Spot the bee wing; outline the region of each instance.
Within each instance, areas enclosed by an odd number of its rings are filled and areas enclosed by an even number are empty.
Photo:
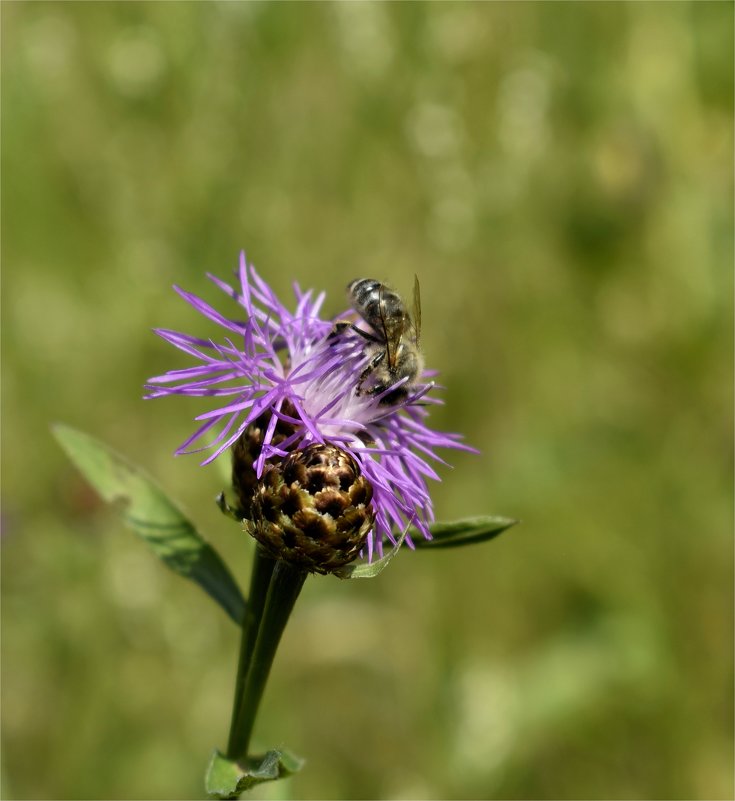
[[[413,324],[416,344],[418,345],[420,337],[421,323],[421,312],[420,289],[418,276],[415,273],[414,278],[413,301]]]
[[[395,367],[395,352],[392,352],[391,344],[391,339],[385,317],[384,310],[384,303],[383,296],[384,286],[381,284],[378,291],[378,306],[384,341],[386,349],[386,354],[390,367]]]

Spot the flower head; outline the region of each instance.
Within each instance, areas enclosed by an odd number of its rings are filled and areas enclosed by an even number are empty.
[[[302,450],[293,451],[281,462],[266,471],[252,498],[252,520],[245,520],[245,528],[272,557],[284,559],[309,571],[325,573],[333,572],[356,558],[363,547],[373,523],[372,488],[353,458],[335,446],[312,443]]]
[[[435,432],[426,425],[429,404],[441,402],[430,396],[435,384],[424,380],[431,375],[426,372],[410,387],[404,379],[385,392],[361,391],[366,369],[374,356],[366,346],[366,339],[351,327],[337,324],[345,315],[327,321],[319,316],[326,295],[303,291],[295,284],[295,310],[289,311],[241,254],[237,290],[214,276],[207,276],[239,305],[245,319],[227,318],[197,297],[176,286],[175,290],[199,312],[220,326],[226,334],[219,342],[159,328],[155,333],[196,359],[196,365],[149,379],[147,398],[172,395],[203,396],[215,400],[215,407],[197,416],[198,428],[177,450],[177,454],[208,450],[207,464],[231,447],[254,471],[251,477],[237,470],[233,481],[246,506],[267,465],[316,443],[335,446],[353,459],[372,488],[373,526],[366,539],[368,556],[381,552],[386,538],[392,542],[410,524],[430,539],[428,527],[434,516],[426,479],[439,479],[430,462],[442,461],[435,452],[437,448],[472,449],[461,443],[459,435]]]

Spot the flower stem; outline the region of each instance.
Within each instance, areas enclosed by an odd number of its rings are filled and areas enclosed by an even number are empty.
[[[230,760],[242,760],[246,759],[257,712],[276,651],[291,612],[308,573],[281,560],[275,561],[264,555],[258,547],[251,580],[251,590],[244,622],[227,756]]]
[[[242,728],[241,721],[246,681],[263,614],[268,590],[276,562],[265,554],[260,547],[256,547],[254,557],[248,600],[242,626],[241,642],[227,754],[228,758],[234,759],[238,756],[235,752],[238,748],[238,733]]]

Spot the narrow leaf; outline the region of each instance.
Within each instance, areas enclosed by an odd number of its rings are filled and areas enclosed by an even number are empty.
[[[122,499],[125,503],[124,520],[151,548],[155,554],[177,573],[199,584],[227,613],[239,625],[244,617],[245,600],[236,582],[217,552],[205,542],[181,510],[145,472],[102,443],[90,436],[64,425],[58,424],[51,428],[55,437],[67,455],[105,501],[112,502]]]
[[[427,540],[420,536],[417,532],[411,531],[416,549],[430,549],[455,547],[483,542],[493,539],[509,528],[517,524],[519,520],[498,516],[477,516],[479,517],[466,518],[449,523],[435,522],[429,526],[433,539]]]
[[[218,799],[237,799],[242,793],[258,784],[287,777],[299,771],[304,766],[304,760],[283,749],[274,749],[261,756],[254,756],[239,762],[227,759],[221,752],[215,750],[210,761],[205,778],[205,788],[210,797]]]
[[[242,525],[243,523],[243,519],[241,514],[228,500],[225,491],[221,491],[215,498],[215,502],[220,511],[227,517]]]
[[[342,579],[371,578],[375,577],[381,573],[397,553],[408,533],[408,527],[401,535],[389,553],[377,560],[369,563],[364,562],[348,564],[341,568],[334,571],[334,575]]]

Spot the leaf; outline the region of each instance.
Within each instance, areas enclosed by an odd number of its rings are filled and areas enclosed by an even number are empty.
[[[215,497],[215,502],[218,508],[225,516],[241,525],[242,525],[244,521],[242,515],[228,500],[224,490]]]
[[[377,560],[369,563],[365,562],[356,563],[352,563],[334,571],[334,575],[342,579],[369,578],[375,577],[382,572],[398,551],[408,533],[408,527],[401,535],[389,553]]]
[[[411,528],[404,531],[388,554],[372,563],[361,562],[349,564],[333,573],[341,579],[365,578],[373,578],[383,571],[396,554],[407,535],[411,535],[416,549],[439,548],[446,548],[477,543],[492,539],[520,521],[500,516],[479,516],[446,523],[436,522],[428,525],[434,539],[426,540],[417,529]]]
[[[122,500],[126,502],[125,521],[172,570],[200,585],[227,613],[238,625],[243,621],[246,602],[235,580],[217,552],[204,540],[179,508],[147,474],[110,448],[92,437],[67,426],[59,424],[52,426],[53,434],[67,455],[105,501],[111,502]]]
[[[431,549],[455,547],[478,543],[493,539],[509,528],[517,524],[519,520],[498,516],[479,516],[459,520],[448,523],[435,522],[428,526],[434,539],[426,540],[416,530],[411,532],[416,549]]]
[[[228,759],[215,748],[205,778],[205,788],[210,797],[221,799],[236,799],[245,791],[258,784],[287,777],[298,772],[306,761],[283,749],[268,751],[265,755],[249,757],[245,760],[240,762]]]

